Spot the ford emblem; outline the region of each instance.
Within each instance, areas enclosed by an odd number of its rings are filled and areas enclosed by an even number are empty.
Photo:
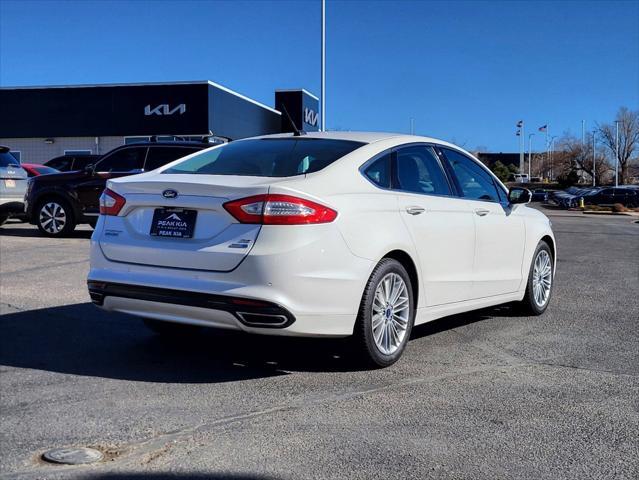
[[[178,192],[174,190],[170,189],[163,191],[162,195],[163,195],[164,198],[166,198],[170,199],[175,198],[178,196]]]

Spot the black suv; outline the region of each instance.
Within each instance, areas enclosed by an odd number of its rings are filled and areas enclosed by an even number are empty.
[[[624,186],[617,187],[613,187],[603,188],[583,195],[585,205],[599,205],[608,206],[619,203],[627,207],[635,207],[639,206],[639,197],[638,193],[635,189]]]
[[[180,158],[214,145],[202,142],[143,142],[119,147],[103,155],[95,165],[87,165],[83,170],[38,176],[29,180],[25,197],[25,208],[26,216],[30,223],[35,224],[44,235],[52,237],[64,236],[72,232],[77,224],[88,223],[95,227],[99,213],[99,198],[106,185],[108,179],[121,177],[155,169]]]

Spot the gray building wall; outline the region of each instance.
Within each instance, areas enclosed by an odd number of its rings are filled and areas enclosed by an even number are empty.
[[[0,145],[7,146],[13,151],[20,151],[20,162],[41,164],[53,158],[64,154],[66,150],[90,150],[92,154],[103,154],[118,146],[123,145],[125,141],[125,137],[119,136],[105,136],[103,137],[69,137],[25,138],[0,138]],[[53,140],[53,143],[46,143],[45,140]]]

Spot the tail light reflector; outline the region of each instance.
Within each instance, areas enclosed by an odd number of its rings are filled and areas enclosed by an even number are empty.
[[[125,198],[118,194],[107,188],[105,189],[100,197],[100,208],[99,210],[101,215],[108,215],[117,216],[126,202]]]
[[[246,223],[270,225],[294,225],[328,223],[333,221],[337,216],[337,212],[325,206],[309,200],[289,195],[275,194],[262,194],[228,202],[223,205],[228,212],[241,223]]]

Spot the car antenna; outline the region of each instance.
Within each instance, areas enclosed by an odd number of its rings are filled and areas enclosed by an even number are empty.
[[[293,121],[284,104],[282,104],[282,109],[286,116],[294,132],[294,136],[299,136],[306,135],[306,131],[300,131]]]

